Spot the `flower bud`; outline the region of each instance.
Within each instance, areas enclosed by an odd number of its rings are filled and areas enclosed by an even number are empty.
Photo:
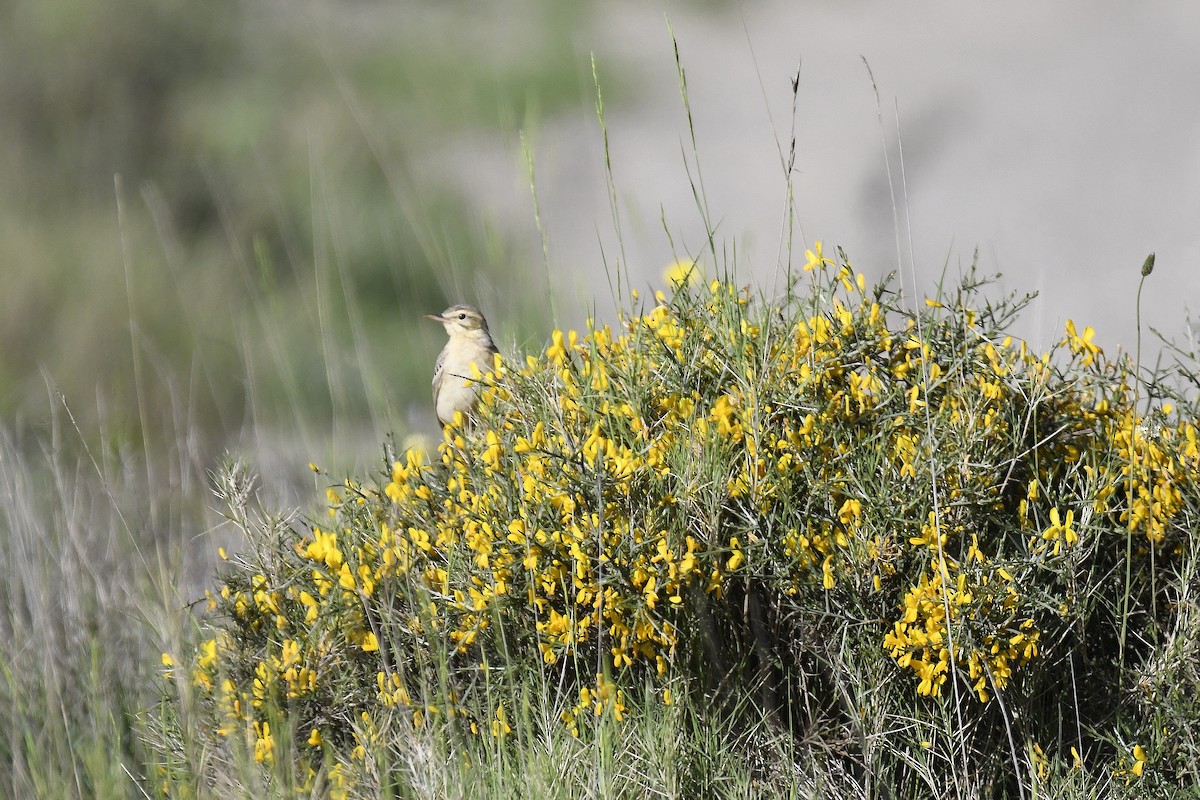
[[[1141,269],[1141,275],[1144,277],[1149,276],[1153,271],[1155,260],[1155,255],[1152,251],[1147,257]]]

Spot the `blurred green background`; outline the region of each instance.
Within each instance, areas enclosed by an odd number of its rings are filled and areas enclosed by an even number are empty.
[[[542,116],[594,102],[589,54],[577,52],[571,34],[585,10],[583,3],[536,0],[514,15],[461,3],[362,3],[260,4],[221,0],[114,0],[100,4],[63,0],[10,0],[0,5],[0,206],[0,418],[30,438],[51,428],[107,445],[214,452],[243,446],[285,452],[295,462],[371,459],[384,432],[434,434],[428,398],[430,368],[444,335],[421,316],[461,300],[505,309],[503,341],[540,346],[548,320],[546,298],[518,291],[544,271],[541,256],[468,211],[463,198],[422,165],[430,153],[464,130],[511,138],[517,176],[522,134]]]
[[[1146,360],[1158,357],[1150,325],[1196,348],[1184,306],[1197,292],[1195,217],[1200,198],[1187,171],[1200,123],[1177,80],[1196,62],[1196,10],[1181,3],[1162,15],[1102,14],[1079,2],[1069,9],[1024,3],[1030,21],[987,9],[756,1],[601,5],[569,0],[524,0],[501,4],[319,0],[302,3],[158,0],[0,0],[0,423],[30,441],[69,429],[68,408],[87,442],[212,454],[228,447],[274,463],[358,466],[375,456],[382,433],[437,435],[428,396],[430,366],[444,338],[422,315],[459,300],[481,305],[507,351],[540,349],[552,321],[577,327],[587,313],[610,319],[608,271],[618,259],[645,291],[674,259],[704,252],[707,233],[691,182],[700,176],[723,247],[732,247],[742,277],[770,287],[787,259],[817,238],[842,245],[872,278],[906,263],[913,292],[932,291],[944,268],[959,270],[979,251],[983,271],[1007,273],[1010,290],[1043,292],[1019,331],[1039,350],[1059,339],[1067,318],[1093,327],[1109,352],[1136,347],[1132,290],[1145,253],[1157,251],[1160,265],[1144,296]],[[901,186],[896,135],[878,124],[879,104],[903,108],[912,191],[897,207],[889,177]],[[678,34],[696,128],[686,124],[664,10]],[[594,107],[593,50],[611,131],[611,187]],[[548,257],[544,257],[524,154],[528,148],[536,167]],[[792,132],[798,138],[794,173],[784,174],[781,151]],[[1031,134],[1027,121],[1040,115],[1058,119],[1054,132]],[[917,233],[902,248],[892,230],[900,218]],[[1114,96],[1138,113],[1110,116]],[[1029,25],[1059,33],[1032,42]],[[790,92],[801,54],[804,65],[796,98]],[[561,296],[556,321],[545,284]],[[1098,73],[1113,92],[1093,92]],[[866,79],[865,55],[882,84]]]

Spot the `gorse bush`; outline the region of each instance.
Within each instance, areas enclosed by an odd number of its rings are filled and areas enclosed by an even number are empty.
[[[818,245],[780,298],[760,299],[728,282],[680,279],[609,326],[554,333],[545,352],[522,363],[496,360],[473,420],[455,419],[434,455],[413,449],[391,456],[377,481],[348,480],[329,488],[328,518],[302,522],[249,513],[247,477],[234,471],[224,478],[234,517],[251,537],[210,598],[212,632],[171,685],[177,699],[191,698],[213,746],[203,763],[183,752],[164,760],[162,770],[218,774],[222,757],[259,761],[267,778],[347,792],[420,794],[414,742],[468,762],[503,750],[510,738],[596,737],[682,706],[733,733],[754,729],[790,741],[793,763],[752,766],[759,793],[785,792],[800,763],[823,765],[818,786],[839,794],[1023,796],[1027,787],[1138,792],[1200,783],[1186,701],[1199,682],[1185,658],[1200,646],[1193,537],[1200,508],[1200,463],[1194,407],[1181,398],[1149,404],[1131,363],[1108,359],[1073,323],[1050,353],[1036,354],[1006,332],[1025,301],[987,302],[972,275],[957,290],[908,309],[887,281],[871,288],[843,256],[826,258]],[[698,791],[705,778],[683,770],[681,795]],[[167,741],[177,716],[162,718]]]

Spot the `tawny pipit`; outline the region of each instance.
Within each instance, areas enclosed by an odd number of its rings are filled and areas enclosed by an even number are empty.
[[[486,318],[471,305],[457,304],[438,314],[427,315],[428,319],[441,323],[450,339],[437,358],[433,379],[433,395],[437,418],[443,426],[452,420],[456,411],[468,414],[478,400],[479,388],[472,380],[472,363],[482,374],[491,371],[494,363],[493,357],[498,351],[489,333]]]

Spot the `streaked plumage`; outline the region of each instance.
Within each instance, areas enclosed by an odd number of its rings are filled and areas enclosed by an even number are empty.
[[[493,357],[498,351],[490,335],[486,320],[480,312],[470,305],[456,304],[440,314],[430,314],[427,318],[441,324],[450,338],[437,358],[432,385],[437,420],[443,425],[451,421],[456,410],[468,415],[478,400],[479,388],[471,382],[471,363],[482,373],[489,372],[493,366]]]

